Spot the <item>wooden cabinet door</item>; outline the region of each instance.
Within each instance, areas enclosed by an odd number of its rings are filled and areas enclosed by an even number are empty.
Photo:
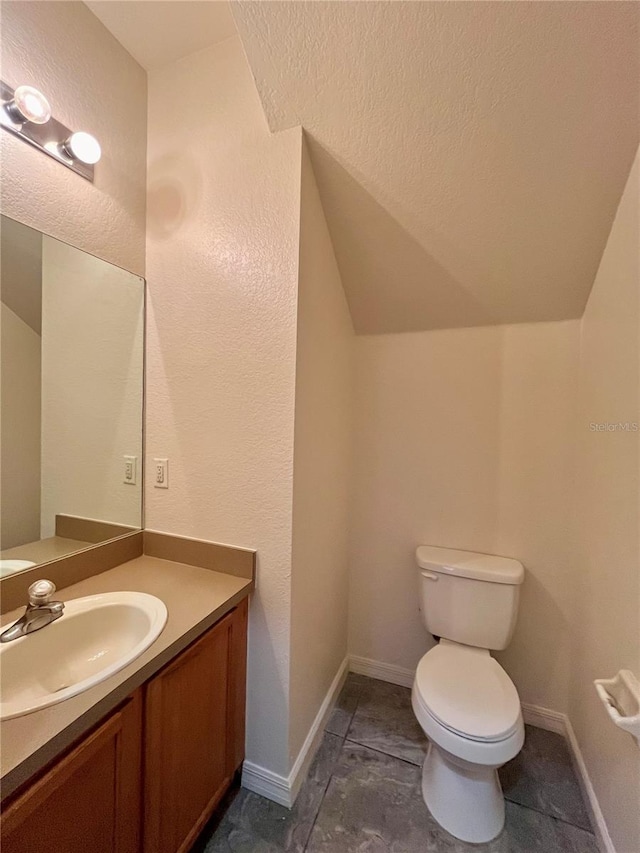
[[[145,703],[145,742],[144,785],[145,791],[144,850],[148,853],[181,853],[188,850],[210,816],[231,780],[231,765],[237,754],[230,747],[230,734],[238,724],[234,720],[233,696],[236,683],[231,674],[233,653],[237,642],[234,629],[238,613],[233,610],[147,684]]]
[[[7,806],[2,816],[0,831],[2,853],[115,853],[139,853],[141,830],[141,698],[137,693],[119,710]]]

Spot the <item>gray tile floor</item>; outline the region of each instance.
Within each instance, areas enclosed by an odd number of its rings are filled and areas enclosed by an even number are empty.
[[[350,674],[326,729],[324,739],[293,809],[290,811],[244,789],[234,791],[224,804],[216,826],[198,846],[207,853],[418,853],[598,853],[565,740],[559,735],[528,726],[525,746],[519,756],[500,771],[508,810],[504,833],[490,844],[472,845],[455,840],[432,819],[423,802],[420,789],[421,766],[426,747],[426,740],[412,713],[409,689]]]

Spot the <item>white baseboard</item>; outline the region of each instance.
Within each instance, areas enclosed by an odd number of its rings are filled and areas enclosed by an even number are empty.
[[[566,737],[567,718],[565,714],[538,706],[523,703],[521,704],[523,719],[526,724],[532,725],[548,731],[559,733]]]
[[[565,735],[570,747],[570,751],[574,765],[587,806],[598,845],[603,853],[617,853],[610,835],[594,789],[574,730],[569,717],[566,717]]]
[[[292,806],[293,805],[312,761],[323,737],[325,726],[331,713],[348,674],[349,664],[348,657],[345,657],[338,670],[321,705],[298,755],[288,778]]]
[[[349,667],[349,659],[345,658],[339,668],[311,726],[290,773],[287,777],[276,774],[258,765],[248,761],[244,761],[242,775],[242,787],[247,789],[288,808],[292,807],[322,739],[326,723],[346,678]]]
[[[349,658],[349,668],[352,672],[402,686],[407,687],[411,687],[414,679],[415,671],[398,666],[374,660],[359,656],[351,655]]]
[[[573,764],[589,814],[599,848],[604,853],[616,853],[601,810],[576,736],[569,717],[563,713],[540,707],[523,703],[522,708],[524,722],[537,727],[562,734],[567,741]]]
[[[245,760],[243,764],[241,786],[270,800],[287,807],[291,808],[291,794],[287,778],[272,772],[252,762]]]

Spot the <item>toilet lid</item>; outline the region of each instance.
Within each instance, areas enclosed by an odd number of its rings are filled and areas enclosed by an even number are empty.
[[[462,736],[473,740],[490,741],[504,740],[518,729],[520,717],[520,703],[516,689],[507,674],[494,658],[482,650],[445,643],[441,643],[425,655],[419,663],[416,674],[416,687],[426,709],[441,725]]]

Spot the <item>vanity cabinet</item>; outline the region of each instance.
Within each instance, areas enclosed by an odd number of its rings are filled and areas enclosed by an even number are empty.
[[[187,853],[230,784],[244,757],[244,735],[247,619],[248,603],[246,599],[170,662],[95,729],[4,807],[0,830],[0,849],[5,853]]]
[[[64,853],[136,853],[140,850],[141,829],[140,818],[141,796],[141,696],[138,692],[94,731],[54,765],[7,807],[2,816],[0,849],[5,853]]]
[[[182,853],[190,848],[227,788],[243,757],[244,739],[244,696],[246,676],[246,631],[247,609],[246,602],[225,617],[152,680],[145,687],[145,728],[144,853]]]

